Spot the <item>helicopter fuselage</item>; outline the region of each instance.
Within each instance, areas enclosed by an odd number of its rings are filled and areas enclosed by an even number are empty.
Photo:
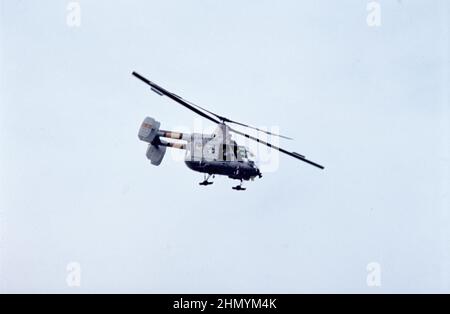
[[[161,130],[159,128],[160,123],[148,116],[143,122],[139,131],[139,138],[144,141],[149,143],[147,151],[147,157],[153,165],[159,165],[165,155],[166,147],[182,149],[186,150],[185,159],[185,164],[192,170],[210,175],[223,175],[233,179],[248,181],[257,177],[261,177],[261,173],[253,160],[250,160],[248,156],[249,152],[247,148],[239,145],[231,138],[226,125],[219,125],[213,134],[188,133],[184,133]],[[169,142],[162,139],[182,140],[182,143],[178,142]]]

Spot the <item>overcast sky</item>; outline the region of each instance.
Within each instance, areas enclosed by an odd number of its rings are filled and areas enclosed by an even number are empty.
[[[356,0],[334,1],[231,1],[124,1],[81,1],[81,26],[67,24],[69,1],[0,1],[0,185],[1,249],[0,292],[206,292],[213,293],[226,292],[450,292],[450,241],[448,152],[449,112],[448,84],[449,42],[449,6],[446,0],[421,1],[417,0],[381,1],[381,26],[368,26],[366,5],[372,1]],[[274,128],[296,139],[279,143],[327,167],[322,171],[287,156],[278,156],[278,167],[254,182],[246,183],[247,192],[232,191],[237,182],[220,176],[211,187],[199,187],[203,175],[188,170],[177,153],[168,153],[160,167],[153,167],[145,156],[146,144],[137,139],[138,127],[146,115],[156,118],[164,129],[186,131],[200,125],[210,131],[214,126],[166,98],[157,96],[130,74],[135,70],[166,88],[213,111],[245,123]],[[67,283],[67,264],[73,262],[81,267],[81,286],[71,288]],[[368,266],[371,262],[380,267],[380,286],[367,286]]]

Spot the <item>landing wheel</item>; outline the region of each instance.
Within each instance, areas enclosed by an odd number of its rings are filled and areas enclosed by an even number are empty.
[[[247,189],[245,188],[243,188],[242,185],[242,178],[240,184],[234,187],[232,187],[233,190],[244,191]]]
[[[211,177],[211,173],[210,175],[209,173],[207,177],[205,173],[204,180],[205,181],[200,182],[199,185],[206,186],[213,184],[214,183],[207,180]],[[212,176],[213,178],[215,177],[213,176]]]

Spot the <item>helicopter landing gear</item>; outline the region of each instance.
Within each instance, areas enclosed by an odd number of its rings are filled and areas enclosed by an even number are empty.
[[[245,188],[243,188],[242,185],[242,179],[240,183],[240,184],[234,187],[232,187],[233,190],[244,191],[247,189]]]
[[[210,174],[209,173],[207,177],[205,173],[204,180],[205,181],[200,182],[199,185],[206,186],[213,184],[214,183],[207,180],[212,176],[214,178],[215,176]]]

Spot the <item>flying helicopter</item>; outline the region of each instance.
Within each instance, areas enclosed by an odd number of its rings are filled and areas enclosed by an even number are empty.
[[[277,134],[235,121],[207,110],[159,86],[136,72],[131,72],[134,76],[150,86],[150,90],[161,96],[166,96],[181,105],[208,120],[218,125],[212,134],[190,133],[192,134],[160,130],[160,123],[151,117],[146,117],[139,128],[138,138],[148,144],[146,155],[152,165],[159,166],[163,160],[167,147],[185,150],[185,163],[190,169],[204,174],[204,180],[198,184],[205,187],[214,183],[209,179],[221,174],[232,179],[240,180],[240,184],[231,188],[235,190],[246,190],[242,185],[243,181],[253,180],[257,177],[262,178],[262,173],[251,158],[252,154],[247,147],[240,145],[231,137],[232,133],[240,135],[307,163],[320,169],[325,169],[322,165],[316,163],[296,152],[291,152],[233,128],[228,124],[233,124],[248,128],[271,135],[287,139],[292,139],[283,135]],[[176,141],[167,141],[169,139]]]

